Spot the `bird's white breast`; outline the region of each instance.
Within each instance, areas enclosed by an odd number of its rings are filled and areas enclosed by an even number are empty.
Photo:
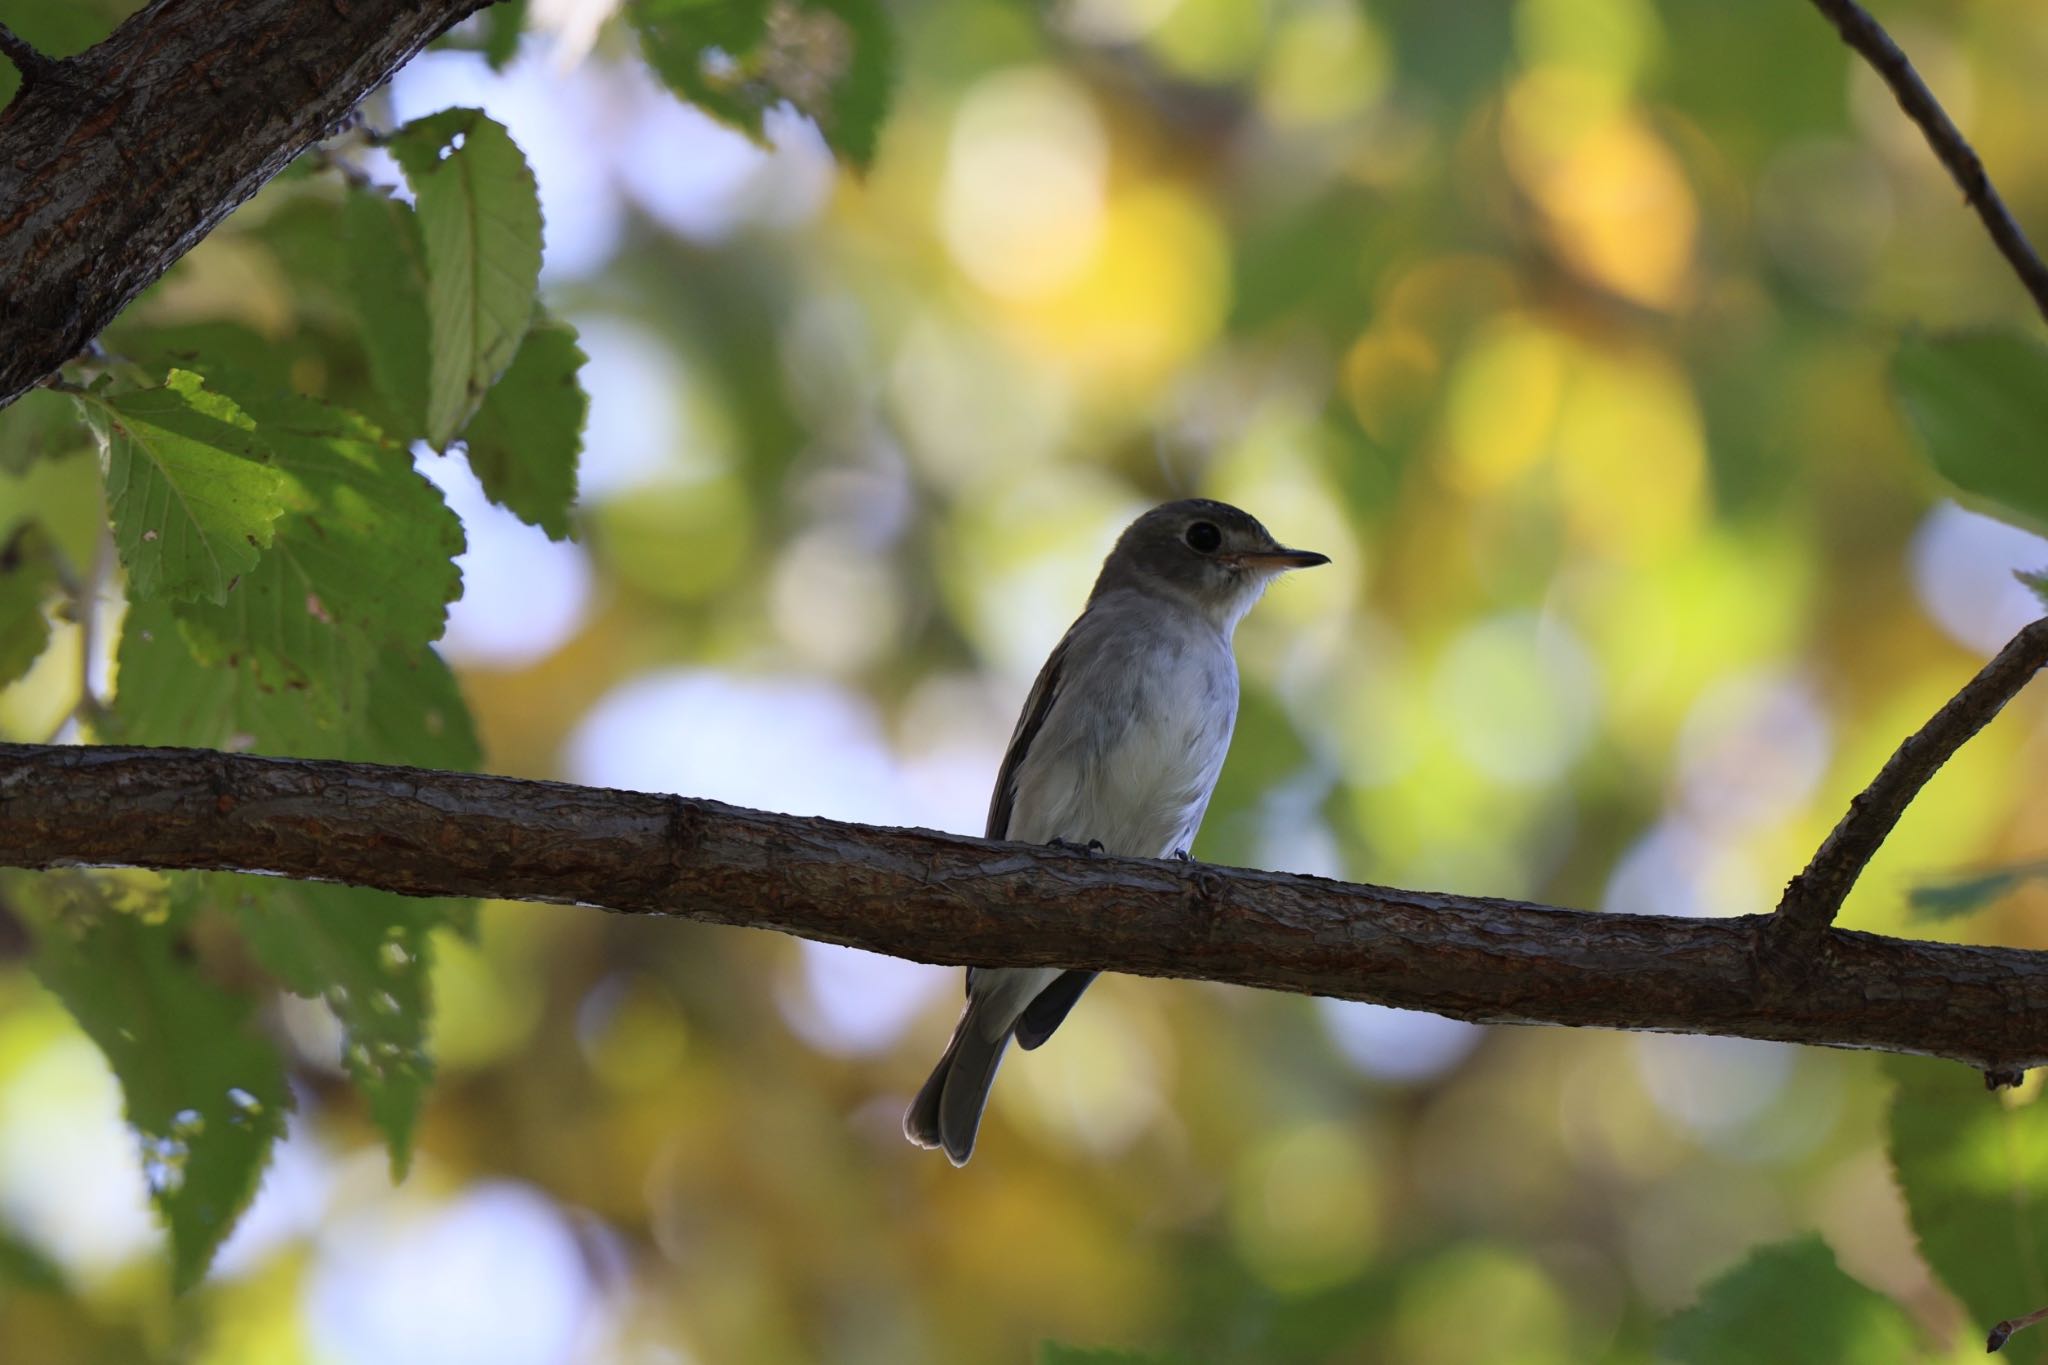
[[[1100,841],[1110,853],[1160,858],[1192,844],[1227,751],[1237,705],[1237,671],[1226,640],[1210,621],[1143,600],[1101,613],[1092,633],[1074,640],[1059,696],[1018,772],[1009,836],[1028,841]]]

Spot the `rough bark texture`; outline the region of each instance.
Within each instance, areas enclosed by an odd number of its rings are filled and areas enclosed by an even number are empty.
[[[1470,1020],[1679,1031],[1930,1054],[2002,1074],[2048,1062],[2048,953],[1899,940],[1829,928],[1818,942],[1822,968],[1794,989],[1766,967],[1768,915],[1716,920],[1580,912],[1524,903],[1338,883],[1309,877],[1120,858],[750,811],[699,800],[410,769],[181,750],[0,745],[0,865],[28,868],[87,865],[262,871],[426,895],[453,894],[580,904],[775,930],[929,962],[1099,968],[1155,976],[1197,978],[1419,1008]]]
[[[363,98],[430,40],[491,0],[158,0],[126,21],[106,41],[72,58],[24,71],[24,86],[0,114],[0,407],[10,402],[80,351],[136,295],[303,149],[333,129]]]

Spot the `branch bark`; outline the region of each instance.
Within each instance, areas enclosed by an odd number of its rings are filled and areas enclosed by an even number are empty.
[[[1805,869],[1791,880],[1776,910],[1773,928],[1781,952],[1809,955],[1834,918],[1852,886],[1922,787],[1965,742],[1981,730],[2048,662],[2048,617],[2027,625],[1955,696],[1900,746],[1827,837]]]
[[[1719,920],[1579,912],[1534,904],[1333,882],[1312,877],[1133,859],[737,809],[709,801],[413,769],[184,750],[0,745],[0,865],[34,869],[81,865],[258,871],[404,892],[569,903],[773,930],[933,963],[1106,969],[1367,1000],[1483,1022],[1552,1024],[1715,1034],[1933,1055],[2004,1073],[2048,1062],[2048,953],[1909,941],[1828,928],[1819,943],[1827,969],[1799,990],[1786,990],[1763,968],[1765,915]]]
[[[430,40],[492,0],[155,0],[98,45],[58,64],[28,50],[23,87],[0,114],[0,408],[52,374],[110,323],[125,305],[306,147],[328,133],[369,93]]]
[[[1888,32],[1854,0],[1812,0],[1815,7],[1834,23],[1846,44],[1863,57],[1885,82],[1907,116],[1913,120],[1983,222],[1989,234],[2043,314],[2048,319],[2048,267],[2038,255],[1985,172],[1981,160]]]

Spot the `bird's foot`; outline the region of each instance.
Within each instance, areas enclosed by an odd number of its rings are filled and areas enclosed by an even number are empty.
[[[1192,863],[1193,861],[1189,852],[1185,849],[1175,849],[1170,856],[1175,860],[1184,863]]]
[[[1084,845],[1079,845],[1060,837],[1055,837],[1047,842],[1048,847],[1077,851],[1089,854],[1101,853],[1105,851],[1105,845],[1099,840],[1091,839]]]

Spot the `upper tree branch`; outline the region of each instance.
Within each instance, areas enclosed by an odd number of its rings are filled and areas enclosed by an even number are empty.
[[[6,405],[80,351],[131,299],[431,39],[491,0],[333,0],[155,0],[95,47],[58,65],[9,34],[3,51],[23,70],[23,88],[0,113],[0,406]]]
[[[181,750],[0,745],[0,866],[116,865],[265,871],[405,892],[563,902],[764,928],[935,963],[1099,968],[1369,1000],[1475,1020],[1680,1031],[1931,1054],[2002,1072],[2048,1063],[2048,954],[1824,931],[1830,970],[1799,992],[1780,991],[1763,974],[1762,915],[1722,920],[1586,913],[1509,901],[1338,883],[1310,877],[1131,859],[743,810],[707,801],[410,769]]]
[[[1812,0],[1836,26],[1847,44],[1867,60],[1889,87],[1903,110],[1916,124],[1978,214],[1992,238],[2044,315],[2048,319],[2048,267],[2031,245],[1987,175],[1980,160],[1906,56],[1877,21],[1854,0]]]
[[[24,85],[34,81],[46,79],[59,68],[59,62],[43,54],[17,35],[5,23],[0,23],[0,55],[4,55],[17,69]]]
[[[1900,746],[1827,837],[1805,869],[1791,880],[1775,912],[1774,932],[1780,935],[1780,948],[1810,951],[1833,920],[1853,884],[1921,788],[1966,741],[1984,727],[2048,662],[2048,617],[2025,626],[1970,682]]]

